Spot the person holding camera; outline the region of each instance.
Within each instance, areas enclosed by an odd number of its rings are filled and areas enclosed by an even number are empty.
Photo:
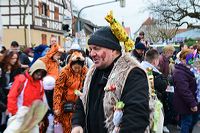
[[[73,52],[69,58],[69,62],[61,71],[56,81],[56,84],[54,89],[53,106],[54,113],[55,117],[54,121],[55,125],[60,124],[58,123],[62,124],[63,130],[64,133],[71,133],[71,120],[75,105],[75,103],[78,97],[79,96],[75,94],[75,91],[81,92],[80,91],[82,88],[83,82],[85,78],[87,71],[87,67],[83,64],[85,64],[85,58],[83,55],[82,51],[77,50]]]

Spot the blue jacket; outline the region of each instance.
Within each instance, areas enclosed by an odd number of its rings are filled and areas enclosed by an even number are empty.
[[[41,44],[40,45],[34,48],[34,55],[33,60],[30,65],[31,67],[33,63],[39,58],[44,56],[44,51],[48,49],[46,48],[49,48],[47,45]]]

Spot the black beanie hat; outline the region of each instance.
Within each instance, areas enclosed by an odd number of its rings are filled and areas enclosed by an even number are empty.
[[[119,41],[112,32],[110,27],[106,26],[107,27],[103,27],[98,30],[92,34],[89,40],[88,41],[88,45],[96,45],[102,47],[108,48],[109,49],[121,51],[121,47],[119,43]]]
[[[137,49],[146,50],[146,49],[145,45],[141,42],[139,42],[135,45],[135,49]]]

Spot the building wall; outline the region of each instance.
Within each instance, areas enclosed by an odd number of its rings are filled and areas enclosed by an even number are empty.
[[[5,29],[4,27],[3,32],[4,35],[3,40],[3,45],[7,48],[9,48],[10,44],[12,41],[16,41],[21,45],[22,45],[24,41],[24,37],[23,36],[24,34],[23,29],[15,29],[17,28],[9,29]]]
[[[51,36],[53,36],[57,37],[57,38],[58,43],[60,39],[60,45],[63,46],[64,46],[64,41],[63,36],[64,38],[63,34],[59,34],[48,32],[35,30],[31,30],[32,39],[32,43],[37,45],[42,43],[42,34],[46,35],[46,40],[48,45],[49,45]]]
[[[25,44],[24,41],[24,29],[18,29],[15,28],[11,29],[4,29],[3,33],[4,33],[3,41],[3,45],[7,47],[5,48],[9,48],[11,42],[13,41],[17,41],[20,45],[24,45]],[[36,44],[37,45],[42,44],[42,34],[45,35],[46,35],[46,41],[49,46],[50,37],[52,36],[56,36],[58,41],[59,40],[60,40],[60,44],[63,46],[64,43],[63,36],[62,34],[59,34],[47,32],[36,30],[31,29],[31,42],[32,44]],[[27,37],[27,42],[29,42],[29,39],[28,30],[26,31]],[[31,46],[29,43],[29,47]]]
[[[50,29],[57,30],[61,31],[62,29],[62,25],[64,9],[63,8],[62,0],[35,0],[34,3],[35,7],[34,8],[34,17],[35,25],[40,27],[44,27]]]
[[[9,25],[10,26],[20,26],[25,25],[23,24],[24,12],[24,6],[27,0],[10,0],[10,4],[8,0],[0,0],[0,11],[2,15],[3,19],[3,24],[7,26]],[[31,6],[26,10],[27,16],[26,14],[25,24],[33,24],[32,23],[32,13],[31,9],[32,10]],[[31,14],[28,14],[29,13]]]
[[[27,29],[26,30],[27,41],[28,46],[32,44],[37,44],[37,45],[42,43],[42,40],[47,43],[48,45],[51,36],[56,36],[58,41],[62,46],[64,42],[62,26],[63,22],[64,9],[63,4],[63,0],[29,0],[31,1],[29,10],[30,14],[26,15],[25,24],[25,26],[23,22],[24,8],[24,3],[20,0],[0,0],[0,12],[2,15],[2,23],[4,27],[3,31],[3,35],[4,35],[2,40],[3,44],[4,45],[8,48],[10,44],[13,40],[17,41],[20,45],[24,45],[25,44],[24,39],[24,28],[31,28],[31,32],[30,34],[31,38],[29,40],[29,30]],[[71,15],[70,0],[67,0],[67,15]],[[31,44],[28,44],[29,41],[30,42],[31,40]],[[23,0],[23,1],[27,1],[28,0]],[[44,41],[45,37],[46,41]],[[42,8],[45,7],[47,8]],[[38,10],[41,9],[43,10]]]

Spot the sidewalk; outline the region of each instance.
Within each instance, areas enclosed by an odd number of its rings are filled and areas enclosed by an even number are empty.
[[[176,126],[172,125],[169,125],[168,127],[170,131],[170,133],[180,133],[180,130],[177,129]],[[199,127],[195,125],[195,126],[192,133],[200,133],[200,127]],[[200,120],[198,123],[200,124]]]
[[[199,126],[195,126],[192,133],[200,133],[200,126]],[[200,125],[200,121],[197,123]]]

